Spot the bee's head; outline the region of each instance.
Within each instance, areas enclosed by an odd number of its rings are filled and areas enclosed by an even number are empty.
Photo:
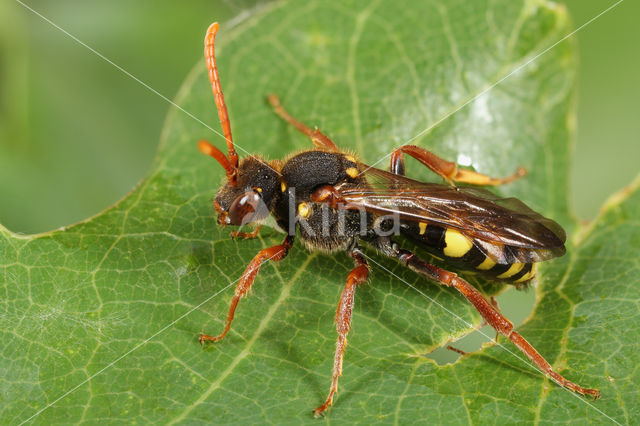
[[[235,225],[240,226],[266,219],[269,214],[269,208],[276,195],[280,179],[278,173],[269,165],[256,157],[248,157],[240,162],[237,172],[237,178],[234,186],[229,179],[219,190],[214,199],[214,206],[218,214],[218,223],[222,225]]]
[[[227,155],[211,144],[202,140],[197,144],[200,151],[215,158],[225,170],[228,182],[218,191],[214,201],[214,206],[218,214],[218,222],[222,225],[243,225],[265,219],[269,213],[269,208],[276,192],[279,181],[279,173],[264,161],[254,157],[245,158],[240,164],[233,142],[228,114],[222,92],[215,59],[215,38],[218,28],[218,23],[213,23],[209,28],[205,36],[205,56],[209,78],[227,146]]]

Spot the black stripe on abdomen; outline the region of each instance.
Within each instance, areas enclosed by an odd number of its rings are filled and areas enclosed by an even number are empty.
[[[515,282],[522,278],[526,274],[527,274],[532,271],[532,267],[533,265],[532,263],[528,263],[524,265],[524,266],[519,272],[512,276],[507,279],[510,281]]]
[[[497,277],[502,274],[508,271],[511,267],[516,261],[516,258],[510,246],[503,246],[503,255],[505,263],[497,264],[487,271],[492,276]]]
[[[421,235],[421,239],[425,244],[438,250],[442,251],[444,247],[444,240],[446,229],[442,227],[435,225],[428,225],[424,231]]]
[[[535,275],[532,263],[517,262],[525,259],[519,248],[484,242],[468,237],[459,230],[422,222],[407,222],[403,223],[401,229],[405,235],[418,242],[437,256],[442,256],[441,260],[445,260],[457,268],[479,272],[494,280],[512,282],[526,282]]]

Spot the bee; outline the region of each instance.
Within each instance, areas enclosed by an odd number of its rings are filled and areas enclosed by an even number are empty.
[[[232,236],[250,238],[258,234],[262,222],[271,216],[286,235],[282,243],[260,251],[249,264],[236,285],[224,328],[218,336],[200,334],[200,343],[221,341],[229,330],[240,299],[247,294],[265,260],[281,261],[288,255],[297,237],[310,251],[345,252],[354,260],[354,267],[347,276],[335,316],[338,335],[330,390],[324,403],[314,410],[315,417],[320,416],[332,405],[338,386],[349,331],[356,288],[367,281],[370,269],[360,244],[367,244],[383,255],[393,258],[430,281],[459,291],[497,332],[505,336],[545,374],[559,385],[583,395],[600,396],[599,391],[577,385],[554,371],[549,363],[514,328],[511,322],[473,286],[455,273],[426,261],[397,243],[394,236],[400,235],[414,242],[456,270],[476,272],[492,280],[523,286],[534,278],[536,264],[565,254],[566,235],[560,224],[537,213],[515,198],[501,198],[484,189],[473,187],[457,187],[455,183],[491,186],[506,184],[526,174],[523,168],[507,178],[495,178],[469,170],[458,169],[457,165],[417,146],[408,145],[397,148],[391,154],[389,171],[367,166],[352,155],[340,150],[333,141],[319,130],[309,128],[288,113],[275,95],[269,95],[268,101],[279,116],[311,139],[314,149],[298,153],[283,161],[266,161],[252,155],[240,160],[235,150],[215,59],[215,39],[219,24],[213,23],[205,35],[205,54],[208,73],[227,147],[227,155],[205,140],[198,143],[200,151],[215,158],[225,170],[227,180],[214,198],[219,225],[259,224],[252,233],[233,232]],[[405,176],[405,155],[411,156],[445,180],[443,184],[421,182]]]

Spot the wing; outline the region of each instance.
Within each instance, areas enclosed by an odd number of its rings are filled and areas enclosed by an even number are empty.
[[[457,229],[480,244],[485,243],[500,244],[511,247],[536,251],[536,259],[545,260],[562,255],[565,251],[564,245],[566,234],[560,225],[534,211],[516,198],[501,198],[484,189],[425,183],[361,164],[360,170],[363,170],[368,183],[368,187],[338,189],[340,195],[349,209],[362,208],[370,212],[383,215],[397,215],[401,220],[416,221],[436,224]]]

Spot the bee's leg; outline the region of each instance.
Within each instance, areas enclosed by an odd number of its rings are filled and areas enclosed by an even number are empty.
[[[255,227],[255,229],[251,232],[247,233],[238,231],[232,231],[231,234],[232,239],[234,239],[238,237],[240,237],[244,239],[251,239],[256,238],[262,227],[262,225],[259,225]]]
[[[489,299],[489,301],[494,308],[500,313],[502,313],[499,306],[497,299],[493,296],[492,295]],[[496,335],[494,339],[495,343],[496,342],[498,341],[499,333],[496,329]],[[485,324],[486,325],[487,325],[486,321]]]
[[[369,272],[368,266],[364,257],[360,249],[356,247],[352,250],[351,255],[354,259],[356,265],[348,275],[337,309],[335,319],[338,336],[334,361],[332,384],[327,398],[323,405],[317,407],[314,411],[314,417],[319,417],[333,402],[334,395],[337,393],[338,383],[338,379],[342,372],[342,364],[344,352],[347,341],[346,337],[351,327],[352,310],[354,301],[354,295],[356,286],[363,283],[367,280]]]
[[[469,170],[459,169],[456,163],[445,160],[426,150],[414,145],[406,145],[392,151],[390,161],[390,172],[405,176],[404,157],[405,153],[413,157],[434,172],[453,185],[453,182],[458,182],[479,185],[499,185],[511,182],[520,177],[526,175],[526,170],[521,167],[512,175],[504,178],[495,178]]]
[[[523,353],[546,375],[561,386],[583,395],[590,395],[597,399],[600,395],[600,391],[582,387],[568,380],[553,370],[551,365],[537,352],[535,348],[513,329],[512,323],[507,319],[490,303],[485,299],[479,291],[455,274],[425,262],[409,251],[394,248],[393,256],[416,272],[427,277],[432,280],[449,287],[453,287],[469,300],[486,321],[490,325],[500,333],[510,339],[517,348]]]
[[[462,356],[464,356],[468,355],[468,352],[466,352],[451,345],[447,345],[446,349],[459,354]]]
[[[270,94],[267,99],[270,104],[278,115],[302,133],[309,137],[317,148],[323,149],[328,151],[339,152],[339,149],[333,141],[316,128],[313,130],[291,116],[281,105],[278,97],[274,94]]]
[[[501,313],[499,307],[497,299],[494,298],[496,297],[491,296],[488,301],[497,311]],[[453,351],[462,355],[467,355],[467,352],[464,351],[451,345],[447,345],[446,349]],[[475,331],[480,330],[483,326],[490,325],[486,320],[482,322],[484,323],[479,324]],[[500,333],[497,330],[496,333],[494,340],[496,343]]]
[[[221,334],[215,337],[201,333],[199,340],[201,344],[206,341],[218,342],[226,335],[230,328],[231,323],[234,317],[234,314],[240,299],[247,294],[258,273],[260,267],[263,262],[267,260],[279,261],[285,258],[294,241],[294,236],[287,236],[282,244],[261,250],[251,261],[245,270],[237,284],[233,298],[231,302],[225,326]]]

